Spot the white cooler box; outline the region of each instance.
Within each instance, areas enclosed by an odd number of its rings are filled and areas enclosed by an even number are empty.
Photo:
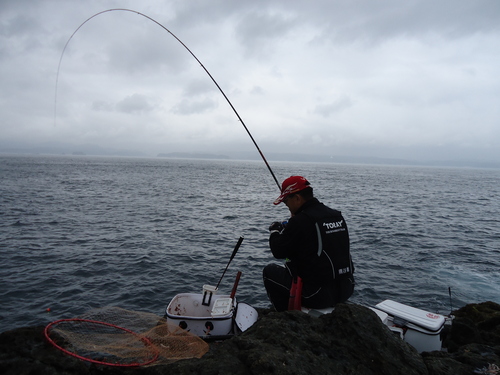
[[[441,315],[432,313],[412,307],[390,300],[385,300],[374,307],[384,312],[389,315],[387,323],[390,329],[402,335],[404,340],[417,349],[419,352],[441,350],[442,346],[441,332],[445,323],[445,317]]]
[[[233,317],[235,300],[223,295],[213,295],[208,305],[203,305],[204,294],[183,293],[175,296],[166,308],[166,314],[167,322],[173,324],[177,325],[186,330],[199,336],[214,336],[231,334],[233,329]]]

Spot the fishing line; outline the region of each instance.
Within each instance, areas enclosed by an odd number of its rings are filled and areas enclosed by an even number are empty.
[[[155,23],[166,31],[178,41],[191,55],[201,66],[222,94],[241,123],[254,144],[272,176],[279,189],[282,189],[275,175],[261,150],[247,127],[242,119],[229,99],[211,74],[196,56],[179,38],[163,25],[152,18],[140,12],[123,8],[116,8],[114,9],[110,9],[99,12],[90,17],[86,20],[75,30],[66,43],[64,47],[59,61],[56,78],[55,102],[54,109],[54,126],[56,123],[57,97],[57,91],[59,72],[64,53],[70,41],[82,26],[95,17],[104,13],[115,11],[124,11],[134,13],[144,17]]]

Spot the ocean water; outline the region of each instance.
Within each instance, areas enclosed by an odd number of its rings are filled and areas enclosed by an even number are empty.
[[[220,284],[223,294],[231,291],[237,271],[243,271],[236,298],[257,307],[269,307],[261,277],[262,267],[274,260],[268,248],[268,226],[273,221],[286,219],[289,213],[284,205],[273,206],[272,201],[278,196],[278,188],[264,164],[258,161],[188,160],[73,156],[0,156],[0,331],[26,326],[44,325],[57,319],[76,317],[95,307],[113,306],[163,315],[168,302],[178,292],[201,292],[203,284],[217,285],[239,236],[246,237]],[[434,312],[446,313],[465,304],[490,300],[500,303],[500,170],[279,162],[270,164],[279,180],[297,174],[306,176],[315,188],[315,195],[326,204],[342,211],[350,230],[352,254],[356,269],[356,290],[350,301],[370,305],[389,299]]]

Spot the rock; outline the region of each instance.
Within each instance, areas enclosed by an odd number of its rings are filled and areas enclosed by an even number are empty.
[[[453,324],[453,329],[446,341],[446,344],[450,352],[456,352],[461,346],[472,343],[484,344],[491,346],[500,345],[500,305],[493,302],[485,302],[480,304],[469,304],[453,312],[455,318]]]
[[[5,374],[42,374],[46,375],[57,374],[89,374],[88,367],[84,362],[64,354],[47,343],[43,334],[44,327],[21,328],[0,334],[0,373]]]
[[[449,375],[474,374],[500,374],[500,370],[495,370],[495,366],[500,366],[500,305],[493,302],[485,302],[478,304],[469,304],[451,313],[455,316],[452,327],[443,343],[449,353],[438,352],[422,353],[430,374]],[[488,372],[489,366],[494,369]]]
[[[331,374],[427,374],[425,364],[417,351],[394,336],[372,311],[362,306],[350,304],[342,304],[337,307],[334,313],[315,318],[299,312],[270,313],[257,322],[253,327],[244,333],[220,345],[217,351],[209,354],[205,360],[226,363],[235,374],[292,374]]]
[[[456,332],[454,322],[447,340],[454,349],[448,353],[440,351],[420,354],[412,347],[397,337],[383,324],[372,310],[356,304],[341,304],[331,313],[317,318],[295,311],[279,313],[264,310],[260,310],[260,319],[247,331],[228,340],[211,343],[209,352],[199,359],[180,360],[171,364],[129,369],[95,366],[66,355],[48,344],[43,337],[43,327],[20,328],[0,334],[0,374],[177,374],[308,374],[408,374],[453,375],[496,372],[480,372],[499,364],[498,317],[500,306],[490,302],[477,305],[469,305],[455,312],[458,327]]]
[[[462,363],[452,358],[445,352],[436,352],[428,353],[424,352],[422,355],[426,364],[428,371],[429,375],[468,375],[472,374],[473,368]]]

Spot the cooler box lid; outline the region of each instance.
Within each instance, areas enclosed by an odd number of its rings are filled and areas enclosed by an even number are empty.
[[[239,329],[243,332],[249,328],[257,321],[258,317],[258,312],[251,306],[247,304],[243,303],[238,303],[236,314],[235,321]]]
[[[388,316],[388,314],[387,313],[377,309],[370,307],[369,307],[371,310],[375,312],[380,319],[384,324],[387,324]]]
[[[387,313],[392,316],[397,317],[431,331],[437,331],[441,329],[445,322],[444,316],[432,313],[412,307],[390,300],[386,300],[374,306],[377,308]]]

